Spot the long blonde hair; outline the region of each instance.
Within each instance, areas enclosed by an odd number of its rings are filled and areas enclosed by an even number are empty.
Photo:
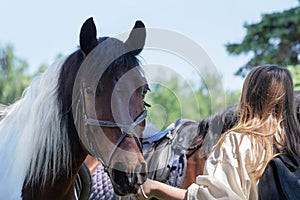
[[[263,172],[268,162],[278,153],[284,153],[295,154],[300,157],[300,136],[299,123],[296,116],[292,78],[290,73],[287,69],[272,65],[263,65],[253,69],[246,78],[244,83],[241,97],[238,108],[239,110],[239,120],[236,126],[224,133],[218,142],[219,147],[228,133],[234,131],[242,134],[242,139],[246,134],[250,138],[253,151],[254,159],[252,163],[247,163],[250,167],[249,175],[255,180],[259,179]]]

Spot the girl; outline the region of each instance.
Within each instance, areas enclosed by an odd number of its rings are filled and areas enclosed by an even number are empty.
[[[155,197],[159,199],[254,199],[258,199],[257,188],[257,184],[268,162],[279,153],[284,153],[293,154],[300,157],[300,126],[296,116],[294,101],[293,81],[290,73],[287,69],[272,65],[264,65],[255,68],[249,73],[245,80],[239,105],[239,122],[235,127],[223,134],[211,153],[206,162],[203,175],[198,176],[195,183],[190,186],[187,190],[177,188],[149,179],[142,185],[139,192],[135,197],[137,199],[146,199],[149,197]]]

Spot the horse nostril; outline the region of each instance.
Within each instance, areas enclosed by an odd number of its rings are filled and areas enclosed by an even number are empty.
[[[142,184],[146,181],[147,177],[147,166],[146,162],[143,162],[136,166],[135,169],[130,172],[123,163],[118,162],[114,164],[112,171],[112,177],[116,183],[116,184],[121,185],[126,185],[133,186],[137,184],[137,185],[141,185]]]
[[[117,183],[115,184],[121,185],[128,184],[128,182],[126,174],[126,168],[123,163],[118,162],[113,166],[112,173],[112,179]]]
[[[113,169],[112,172],[112,177],[116,184],[121,185],[126,184],[127,182],[126,176],[125,172],[115,169]]]

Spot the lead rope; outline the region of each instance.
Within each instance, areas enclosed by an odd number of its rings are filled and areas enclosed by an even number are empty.
[[[141,192],[144,198],[147,199],[149,198],[145,193],[143,188],[141,184],[140,186]]]

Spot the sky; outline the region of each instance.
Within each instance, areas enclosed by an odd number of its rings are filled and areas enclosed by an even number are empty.
[[[137,0],[118,1],[114,0],[75,1],[67,0],[36,1],[32,0],[21,1],[13,0],[0,0],[1,9],[0,16],[0,45],[13,44],[16,56],[27,61],[30,67],[30,71],[34,71],[42,64],[50,65],[55,59],[58,54],[68,55],[78,48],[78,37],[81,25],[89,17],[93,17],[98,30],[98,36],[113,36],[130,30],[137,19],[142,20],[148,28],[166,29],[183,35],[199,45],[213,62],[222,78],[223,87],[227,90],[241,89],[243,79],[234,75],[235,71],[246,62],[250,55],[232,56],[226,52],[225,43],[240,43],[247,32],[242,25],[259,22],[263,14],[278,12],[297,6],[299,0],[227,0],[223,1],[211,0],[207,1],[199,0],[176,1],[172,0],[153,0],[149,1]],[[167,65],[182,73],[187,73],[187,77],[193,76],[193,72],[187,69],[176,59],[159,52],[149,52],[142,55],[143,61],[149,64],[153,63]]]

